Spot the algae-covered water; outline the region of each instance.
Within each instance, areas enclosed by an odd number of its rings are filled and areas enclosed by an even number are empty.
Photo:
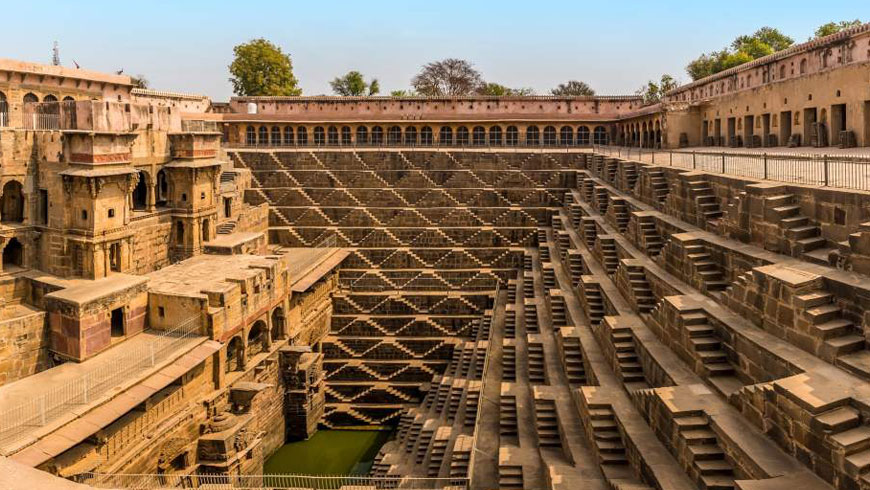
[[[366,430],[320,430],[308,440],[289,443],[278,449],[265,463],[264,474],[300,474],[323,475],[343,475],[356,474],[363,475],[368,473],[380,448],[390,437],[390,431]]]

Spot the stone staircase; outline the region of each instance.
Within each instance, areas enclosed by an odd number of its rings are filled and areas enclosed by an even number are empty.
[[[646,278],[645,266],[638,264],[629,264],[625,258],[621,263],[625,270],[630,288],[636,304],[639,313],[647,313],[654,308],[657,300]]]
[[[585,385],[587,380],[580,341],[578,338],[571,336],[563,336],[563,367],[568,380],[571,385]]]
[[[553,400],[541,399],[534,400],[534,410],[536,430],[540,447],[550,447],[561,448],[562,446],[558,423],[558,417],[555,404]]]
[[[499,413],[499,432],[502,437],[518,436],[518,423],[516,397],[512,395],[507,395],[503,394],[500,396]]]
[[[614,238],[601,236],[598,240],[601,251],[601,263],[608,275],[613,275],[617,270],[619,262],[618,253],[616,249],[616,243]]]
[[[725,279],[722,271],[707,250],[705,245],[698,240],[697,242],[690,242],[685,244],[686,258],[692,263],[698,277],[700,278],[702,286],[702,291],[711,292],[718,292],[723,291],[728,287],[728,283]]]
[[[624,233],[627,229],[630,218],[630,209],[626,200],[622,198],[611,197],[611,207],[617,229],[620,233]]]
[[[728,461],[715,433],[710,427],[707,417],[703,412],[691,412],[675,415],[674,420],[679,436],[684,442],[688,453],[685,463],[690,465],[689,472],[701,488],[712,490],[729,490],[735,488],[735,481],[734,469]]]
[[[658,256],[664,244],[662,239],[658,233],[656,227],[655,219],[651,216],[638,217],[638,233],[642,238],[642,242],[645,248],[645,252],[650,258],[654,258]]]
[[[648,388],[649,386],[644,375],[643,368],[636,350],[636,344],[633,334],[629,328],[622,327],[620,328],[611,328],[610,333],[611,341],[614,349],[618,368],[618,373],[627,389],[631,390]]]
[[[660,204],[664,204],[667,199],[669,191],[668,183],[663,171],[658,169],[649,169],[647,173],[648,174],[655,198]]]
[[[534,337],[537,337],[530,334],[528,344],[528,361],[527,365],[529,382],[533,384],[547,384],[547,377],[546,366],[544,360],[544,353],[543,344]]]
[[[794,256],[801,257],[809,252],[826,247],[827,242],[821,235],[821,228],[813,223],[808,217],[802,214],[800,206],[795,203],[795,196],[791,194],[770,197],[766,199],[766,205],[770,206],[778,218],[785,238],[789,244],[789,250],[784,251]]]
[[[844,317],[844,312],[835,302],[834,296],[823,288],[815,291],[795,297],[795,304],[804,308],[804,314],[809,321],[811,334],[823,340],[819,355],[824,359],[830,362],[835,362],[839,358],[865,349],[865,340],[859,328],[852,322]],[[844,367],[849,367],[849,363],[845,362]],[[857,374],[866,376],[866,373],[861,372]]]
[[[718,220],[722,217],[723,213],[720,208],[718,199],[709,183],[705,180],[694,180],[688,182],[691,196],[695,203],[698,215],[702,219],[704,223],[714,227],[718,224]]]

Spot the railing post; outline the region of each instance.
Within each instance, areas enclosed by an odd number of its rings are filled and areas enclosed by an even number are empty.
[[[696,167],[696,155],[694,151],[692,151],[692,161],[693,167],[691,168],[695,169]]]
[[[673,166],[673,151],[669,150],[669,165],[672,166]]]
[[[768,157],[766,152],[764,153],[763,154],[763,159],[764,179],[767,180],[768,178]]]
[[[826,153],[824,156],[823,154],[824,172],[824,184],[825,186],[829,186],[829,173],[828,156]]]
[[[726,172],[726,157],[725,152],[722,152],[722,173],[725,174]]]

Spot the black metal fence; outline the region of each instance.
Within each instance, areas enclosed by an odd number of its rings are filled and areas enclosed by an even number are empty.
[[[861,190],[870,190],[870,151],[865,155],[844,155],[808,153],[774,152],[767,153],[751,152],[715,152],[711,151],[663,150],[595,145],[592,150],[599,154],[659,165],[699,170],[756,179],[825,187]]]

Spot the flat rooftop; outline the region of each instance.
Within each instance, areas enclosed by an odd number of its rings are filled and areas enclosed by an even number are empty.
[[[206,254],[195,256],[178,263],[148,274],[150,292],[178,295],[202,296],[202,291],[220,291],[232,286],[231,279],[244,280],[257,274],[257,267],[273,267],[277,259],[273,257],[243,254],[237,255],[210,255]]]
[[[149,292],[202,297],[204,291],[220,291],[233,286],[232,280],[243,280],[257,274],[257,267],[271,267],[283,258],[288,265],[290,283],[298,290],[297,285],[313,283],[340,263],[350,252],[340,248],[282,248],[273,255],[266,256],[245,254],[233,255],[199,255],[162,269],[148,274],[149,282]]]

